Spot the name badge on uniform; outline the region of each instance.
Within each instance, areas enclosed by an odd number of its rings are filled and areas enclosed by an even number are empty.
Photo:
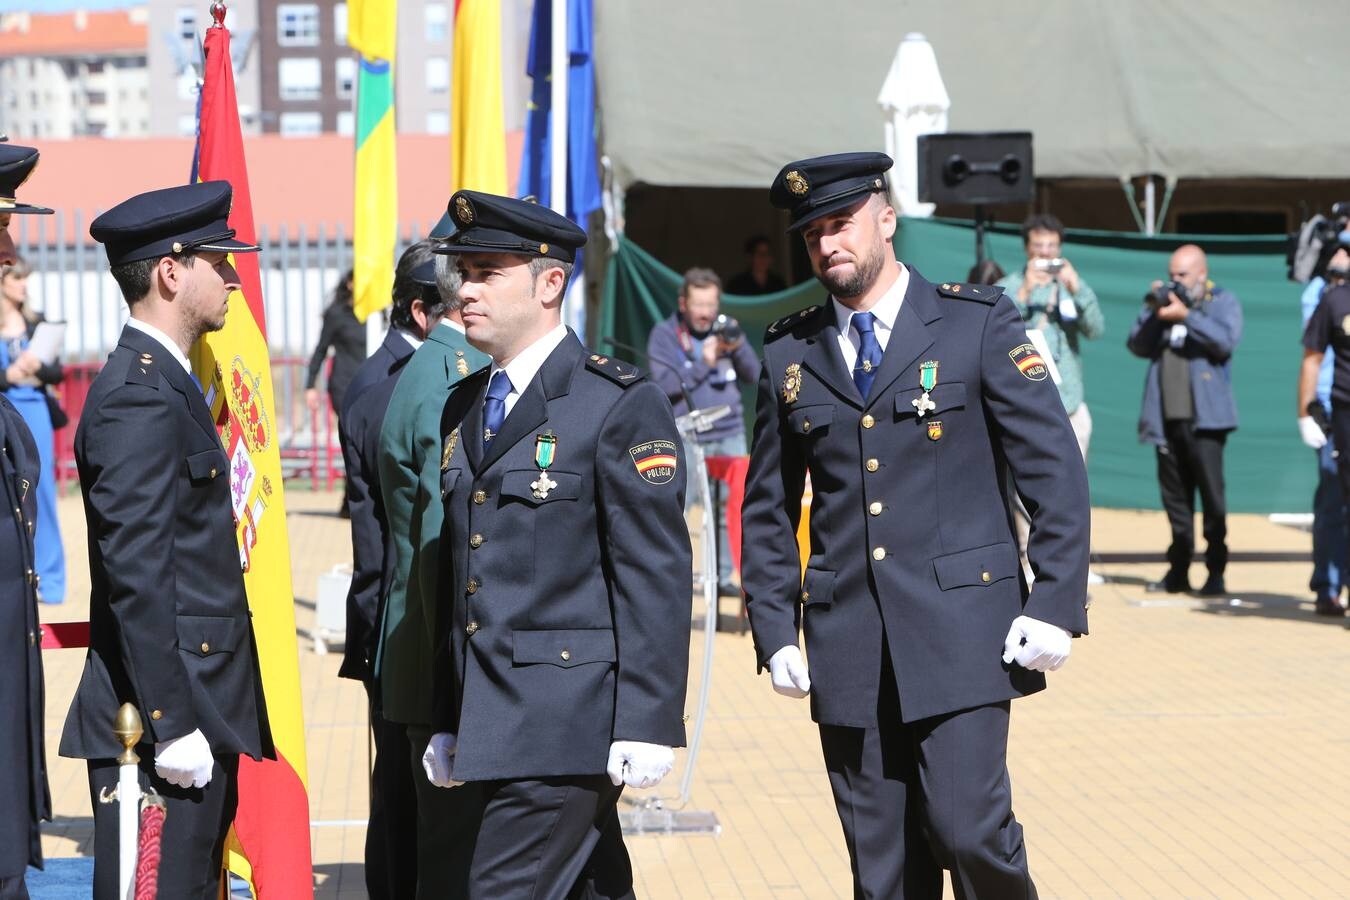
[[[536,435],[535,461],[540,471],[539,478],[530,484],[535,500],[547,500],[548,493],[559,485],[547,475],[547,468],[553,463],[556,454],[557,436],[549,429],[544,434]]]
[[[937,384],[938,376],[939,362],[935,360],[922,362],[919,368],[920,374],[920,385],[923,391],[920,397],[911,400],[911,404],[915,407],[917,415],[920,419],[927,413],[936,409],[936,404],[932,401],[930,394]]]

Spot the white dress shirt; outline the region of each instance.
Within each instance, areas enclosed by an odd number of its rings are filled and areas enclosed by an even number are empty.
[[[127,326],[146,334],[164,347],[189,375],[193,374],[191,364],[178,345],[166,334],[154,326],[132,317],[127,320]]]
[[[910,276],[907,268],[902,263],[899,275],[893,284],[869,311],[875,316],[874,333],[884,354],[908,285]],[[839,344],[847,372],[852,372],[858,356],[860,345],[860,337],[851,327],[851,321],[855,311],[832,297],[839,333]]]
[[[559,323],[556,327],[523,350],[504,368],[513,388],[504,401],[505,414],[504,418],[509,416],[517,401],[549,356],[567,336],[568,330],[565,324]],[[504,369],[494,361],[491,368],[490,378]]]
[[[394,329],[410,344],[414,352],[421,347],[424,342],[409,331],[401,328]]]

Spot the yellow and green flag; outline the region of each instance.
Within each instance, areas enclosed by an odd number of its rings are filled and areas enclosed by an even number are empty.
[[[397,0],[353,0],[349,3],[348,43],[361,54],[357,82],[353,243],[354,255],[353,289],[355,314],[361,322],[390,303],[397,232],[397,173],[393,71],[396,50]]]
[[[452,154],[451,190],[470,189],[501,195],[507,194],[508,188],[502,91],[501,16],[500,0],[456,0],[455,6],[451,136],[453,145]]]

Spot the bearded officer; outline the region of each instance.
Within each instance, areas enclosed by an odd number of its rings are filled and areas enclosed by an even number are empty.
[[[241,753],[256,759],[274,756],[234,526],[227,460],[206,402],[189,366],[188,353],[200,336],[224,327],[229,293],[240,285],[227,255],[260,249],[236,240],[227,223],[232,193],[229,183],[215,180],[136,195],[94,219],[89,233],[105,247],[111,269],[131,312],[117,345],[91,386],[74,442],[89,538],[91,579],[90,645],[82,677],[65,724],[59,753],[87,761],[94,826],[94,898],[112,900],[118,891],[118,807],[98,800],[118,782],[114,717],[123,702],[136,705],[145,731],[139,748],[142,787],[151,787],[168,803],[159,874],[160,897],[215,899],[219,894],[223,844],[237,805],[237,768]]]
[[[34,542],[38,477],[41,469],[37,445],[18,410],[0,393],[0,523],[0,900],[26,899],[25,870],[30,865],[43,867],[38,821],[52,818],[44,749],[44,695]],[[13,214],[50,214],[53,210],[16,200],[17,189],[31,174],[40,159],[37,149],[0,143],[0,271],[15,261],[14,245],[7,229]]]
[[[683,510],[685,475],[675,418],[662,390],[632,366],[589,352],[561,321],[561,306],[575,252],[585,242],[585,233],[563,217],[534,203],[460,190],[448,207],[459,229],[440,251],[456,255],[467,340],[492,358],[491,366],[467,377],[452,393],[443,412],[440,490],[446,508],[442,554],[452,562],[443,593],[451,598],[437,687],[437,727],[426,752],[427,775],[438,785],[460,783],[477,823],[466,888],[472,898],[564,898],[583,880],[588,896],[630,896],[631,869],[618,827],[616,804],[623,786],[652,787],[671,770],[674,747],[684,745],[682,710],[687,678],[692,559]]]
[[[1069,654],[1071,636],[1085,633],[1089,508],[1085,470],[1064,409],[1011,301],[996,287],[933,283],[894,259],[895,212],[887,201],[884,153],[852,153],[791,162],[774,180],[769,200],[789,213],[829,298],[768,327],[743,516],[745,588],[759,666],[770,670],[773,689],[789,697],[809,696],[850,857],[857,897],[941,897],[943,868],[950,870],[957,897],[1034,897],[1021,828],[1012,814],[1006,755],[1010,699],[1040,690]],[[1036,585],[1030,593],[1023,579],[1005,489],[1010,468],[1032,521],[1029,555]],[[806,471],[812,480],[811,555],[802,574],[795,537]],[[798,628],[805,632],[806,659],[798,647]]]

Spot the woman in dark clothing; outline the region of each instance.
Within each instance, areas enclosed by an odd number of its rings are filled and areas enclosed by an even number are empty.
[[[318,343],[310,359],[306,382],[306,404],[311,411],[317,411],[320,400],[319,392],[315,386],[330,347],[334,350],[334,360],[328,382],[328,391],[331,407],[335,415],[340,415],[345,391],[357,368],[366,357],[366,326],[357,320],[353,310],[353,273],[349,269],[334,291],[333,300],[324,312]]]
[[[53,422],[53,414],[60,410],[48,395],[48,386],[58,384],[64,375],[59,360],[46,364],[26,348],[43,316],[27,306],[27,281],[32,269],[20,257],[12,266],[0,267],[0,389],[17,409],[27,425],[38,448],[41,474],[37,486],[38,497],[35,542],[36,571],[39,577],[38,596],[44,603],[63,603],[65,591],[64,553],[57,515],[57,500],[54,467],[54,425],[64,425],[64,413],[60,422]]]

